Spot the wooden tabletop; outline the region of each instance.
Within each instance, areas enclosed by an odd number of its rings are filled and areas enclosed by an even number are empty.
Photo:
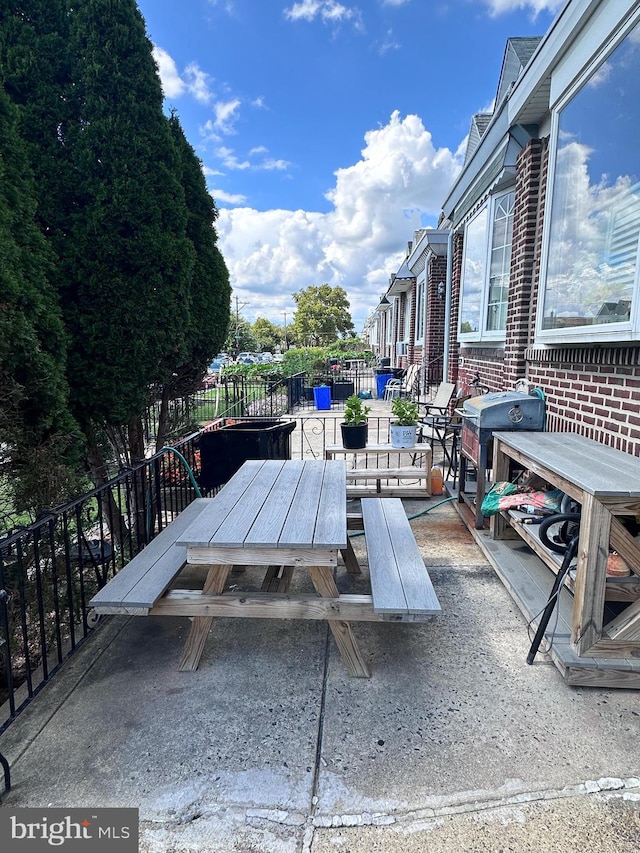
[[[346,502],[346,465],[343,461],[261,460],[251,460],[246,462],[214,498],[208,500],[203,511],[181,536],[177,544],[190,548],[285,549],[309,549],[335,550],[347,547]]]
[[[506,446],[536,461],[552,472],[574,483],[585,492],[596,497],[616,497],[625,496],[640,498],[640,459],[577,434],[556,432],[524,431],[495,431],[492,436]]]

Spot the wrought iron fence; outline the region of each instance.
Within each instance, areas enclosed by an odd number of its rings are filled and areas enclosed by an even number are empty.
[[[197,476],[199,465],[196,433],[177,443],[174,450],[167,450],[121,473],[103,486],[49,512],[31,524],[15,529],[0,542],[0,733],[46,684],[63,663],[87,638],[95,626],[88,604],[93,595],[198,494],[198,485],[193,482],[184,461]]]
[[[275,418],[294,413],[300,409],[313,409],[317,407],[314,389],[322,385],[330,387],[331,409],[343,409],[349,395],[363,391],[373,392],[375,388],[375,377],[371,368],[357,361],[351,361],[349,367],[343,366],[316,373],[300,373],[286,377],[271,375],[256,377],[234,374],[210,377],[206,388],[186,397],[178,398],[170,402],[168,419],[169,423],[168,440],[192,431],[200,429],[205,425],[220,418],[254,417]],[[144,417],[145,438],[149,444],[157,437],[160,406],[159,400],[147,408]]]
[[[195,431],[220,418],[251,417],[275,418],[292,411],[302,398],[303,374],[290,377],[275,376],[251,377],[239,374],[210,378],[203,389],[187,396],[175,399],[169,402],[167,439],[171,440],[188,432]],[[146,442],[150,443],[155,440],[158,432],[160,409],[160,400],[147,407],[143,418]]]
[[[291,454],[293,458],[310,459],[308,458],[324,459],[326,445],[341,444],[342,440],[339,418],[319,415],[301,415],[296,418],[296,427],[291,436]],[[387,416],[374,417],[368,416],[368,444],[385,444],[390,442],[389,428],[391,417]]]

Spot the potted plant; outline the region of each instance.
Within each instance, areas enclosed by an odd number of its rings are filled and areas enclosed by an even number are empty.
[[[365,448],[367,440],[368,428],[368,422],[367,417],[371,407],[364,405],[362,399],[354,394],[347,398],[345,405],[344,420],[341,424],[342,440],[344,449],[358,449]]]
[[[403,448],[414,447],[416,442],[416,431],[418,420],[418,405],[408,398],[398,397],[392,401],[391,413],[394,419],[390,425],[391,443],[393,447]]]

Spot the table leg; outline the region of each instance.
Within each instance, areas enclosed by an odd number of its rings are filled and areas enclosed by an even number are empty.
[[[189,634],[184,647],[182,657],[178,669],[182,671],[196,671],[213,621],[213,617],[205,616],[196,616],[193,620]],[[210,565],[202,592],[219,595],[223,593],[228,576],[233,564]]]
[[[350,675],[357,677],[370,677],[370,672],[366,662],[362,656],[348,621],[328,620],[329,625],[337,644],[344,662]],[[316,590],[321,597],[338,598],[339,593],[334,580],[331,568],[327,566],[309,566],[309,573]]]
[[[355,555],[351,541],[347,539],[347,545],[345,549],[341,549],[341,553],[344,561],[347,572],[354,574],[361,574],[361,569]]]
[[[266,592],[273,592],[286,593],[289,589],[294,573],[294,566],[284,566],[272,565],[268,567],[261,587],[261,591]]]

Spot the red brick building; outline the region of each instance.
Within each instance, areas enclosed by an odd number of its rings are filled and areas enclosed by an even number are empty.
[[[593,0],[569,0],[547,33],[539,39],[510,39],[506,45],[493,113],[473,117],[463,170],[443,203],[439,229],[416,232],[402,267],[393,278],[376,315],[384,316],[384,339],[374,337],[379,353],[391,357],[393,364],[420,363],[424,383],[441,378],[456,382],[463,393],[475,375],[493,390],[511,389],[522,377],[545,392],[548,430],[574,431],[638,456],[640,452],[640,261],[638,254],[640,227],[640,161],[635,130],[640,124],[640,2],[629,0],[604,3]]]

